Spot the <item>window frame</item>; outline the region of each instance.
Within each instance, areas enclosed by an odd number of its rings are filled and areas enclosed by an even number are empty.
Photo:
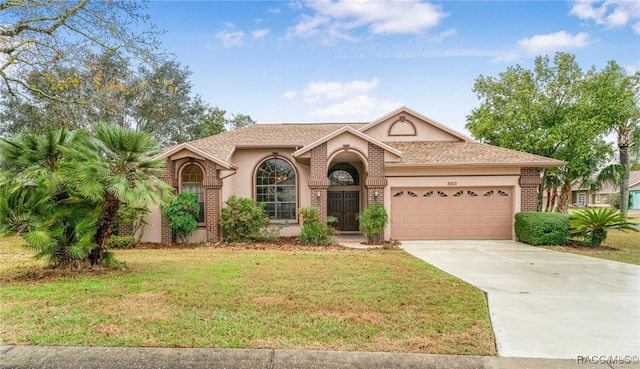
[[[190,184],[195,185],[199,184],[201,192],[187,191],[194,193],[198,197],[198,201],[200,208],[200,213],[197,219],[198,225],[202,226],[206,224],[206,199],[204,185],[205,170],[202,166],[195,162],[187,162],[181,167],[180,172],[179,179],[180,189],[179,187],[180,193],[184,192],[184,184]],[[202,176],[202,181],[196,182],[184,181],[185,172],[191,165],[199,169]],[[200,201],[200,194],[202,197],[202,201]]]
[[[297,212],[299,199],[298,188],[298,174],[295,165],[288,159],[280,156],[272,157],[263,158],[256,166],[253,177],[254,182],[253,191],[255,201],[259,204],[265,204],[265,212],[269,217],[271,223],[278,223],[297,222],[298,218]],[[266,171],[263,167],[268,163],[280,161],[289,167],[288,171],[290,175],[278,182],[279,176],[276,163],[271,165],[276,169],[273,173],[273,177],[261,176],[261,172]],[[279,200],[279,196],[292,196],[294,201],[287,201]],[[264,196],[273,196],[273,201],[264,201]],[[279,204],[283,205],[288,203],[288,209],[279,209]],[[285,218],[281,217],[280,213],[289,213],[290,217]],[[269,204],[273,204],[273,216],[270,215]],[[289,184],[280,184],[291,180],[294,182]],[[273,187],[273,191],[268,189]],[[283,190],[288,188],[288,192]]]

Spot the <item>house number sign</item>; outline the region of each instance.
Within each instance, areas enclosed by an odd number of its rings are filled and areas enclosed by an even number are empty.
[[[457,186],[457,181],[451,181],[447,182],[447,185],[450,186]]]

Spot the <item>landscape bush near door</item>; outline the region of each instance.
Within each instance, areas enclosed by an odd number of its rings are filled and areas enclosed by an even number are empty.
[[[384,229],[389,220],[388,215],[383,205],[379,203],[374,203],[367,207],[362,213],[357,216],[360,224],[360,228],[362,232],[368,239],[368,243],[382,243]]]
[[[314,207],[305,207],[300,210],[301,219],[303,223],[302,228],[298,236],[298,240],[302,245],[325,246],[329,246],[335,243],[335,232],[333,228],[321,222],[319,218],[318,209]]]
[[[515,229],[516,237],[522,242],[536,246],[545,245],[559,245],[566,244],[569,238],[569,218],[566,214],[543,212],[520,212],[515,215]]]

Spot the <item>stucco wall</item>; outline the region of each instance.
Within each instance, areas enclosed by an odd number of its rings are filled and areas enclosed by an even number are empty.
[[[380,141],[386,142],[391,141],[459,141],[459,139],[444,131],[430,124],[426,124],[421,120],[406,113],[402,113],[393,116],[379,123],[375,126],[367,130],[366,134]],[[408,133],[407,124],[413,125],[415,129],[415,135],[393,135],[393,133]],[[400,116],[405,116],[405,121],[400,122]],[[396,125],[390,135],[390,128],[396,124]]]

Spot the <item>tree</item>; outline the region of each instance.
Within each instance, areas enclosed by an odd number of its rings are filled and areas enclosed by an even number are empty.
[[[587,74],[583,73],[572,54],[557,53],[553,59],[540,56],[535,59],[534,70],[527,70],[518,65],[510,67],[497,78],[480,76],[475,81],[473,90],[481,101],[480,107],[474,109],[467,118],[467,127],[474,137],[486,143],[562,160],[568,162],[565,167],[553,171],[562,184],[558,207],[559,212],[566,212],[570,198],[571,187],[574,182],[586,179],[602,165],[611,150],[601,136],[606,129],[603,124],[593,119],[596,112],[590,107],[585,98],[585,91],[587,86]],[[544,182],[539,191],[539,209],[541,205]]]
[[[19,234],[27,241],[27,245],[39,251],[38,256],[49,256],[51,264],[58,266],[109,264],[116,262],[105,248],[122,205],[133,208],[162,203],[171,197],[171,187],[154,176],[161,172],[164,161],[152,159],[159,153],[159,145],[150,135],[121,127],[98,124],[94,138],[87,131],[77,130],[70,135],[66,128],[47,126],[43,133],[27,133],[11,139],[0,139],[0,153],[6,169],[0,175],[0,183],[3,187],[0,199],[0,227],[4,234]]]
[[[148,133],[133,131],[127,128],[100,123],[95,126],[95,136],[82,135],[73,147],[66,148],[65,153],[72,159],[70,164],[65,167],[65,178],[72,188],[84,198],[100,203],[100,214],[95,226],[93,241],[97,246],[90,251],[89,259],[92,265],[102,263],[106,250],[106,244],[118,219],[118,213],[123,203],[132,206],[148,206],[152,204],[161,204],[172,195],[173,188],[158,178],[164,169],[165,161],[155,159],[161,152],[159,143]]]
[[[149,17],[143,13],[147,3],[142,1],[113,0],[108,2],[83,0],[57,1],[33,0],[35,1],[5,1],[0,4],[0,15],[3,21],[0,25],[0,78],[8,94],[15,95],[27,91],[59,101],[76,102],[42,90],[27,78],[34,72],[43,73],[53,66],[78,68],[87,57],[95,52],[106,52],[123,57],[133,57],[142,62],[153,60],[159,55],[157,37],[160,33],[154,26],[149,24]]]
[[[619,186],[620,190],[621,204],[620,211],[623,217],[627,217],[629,193],[630,149],[632,154],[637,154],[638,150],[640,131],[640,72],[636,72],[635,75],[630,76],[614,61],[610,61],[602,71],[593,75],[591,79],[591,87],[588,91],[589,101],[597,112],[595,119],[605,124],[608,131],[617,134],[618,158],[617,165],[612,166],[601,172],[599,180],[611,182]]]

